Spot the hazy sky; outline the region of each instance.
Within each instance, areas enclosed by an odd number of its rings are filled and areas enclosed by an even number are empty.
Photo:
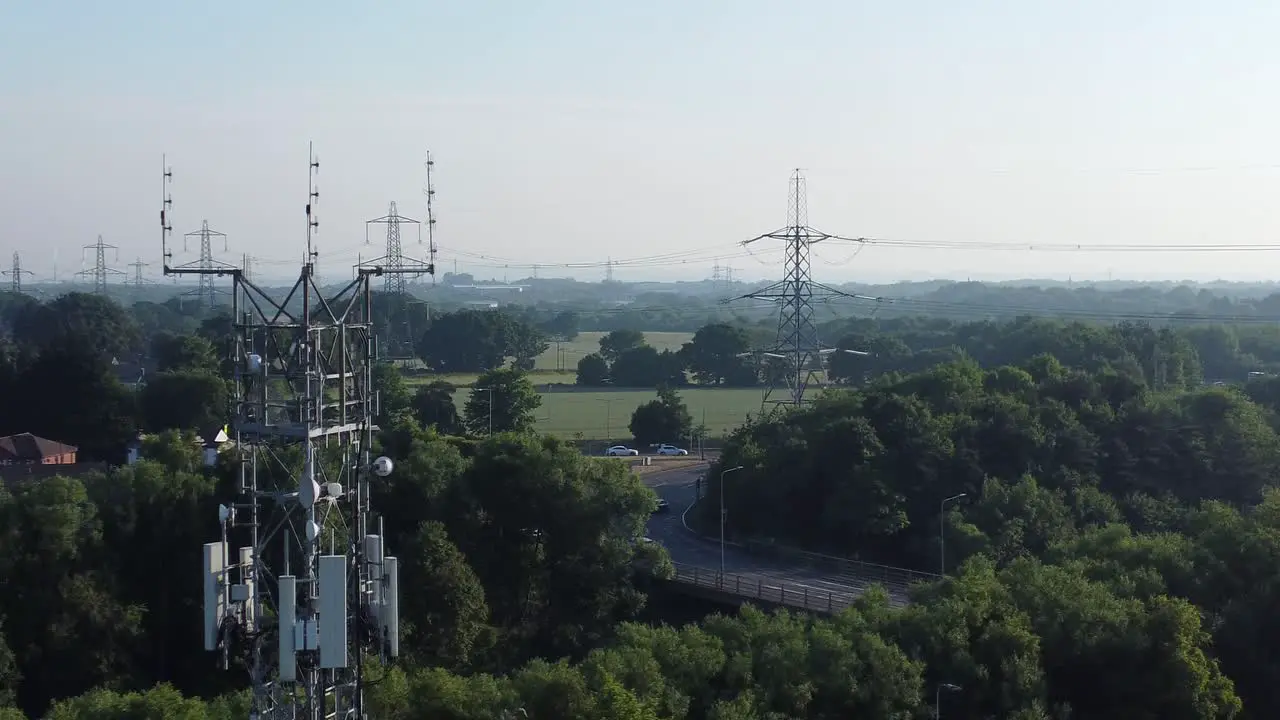
[[[807,169],[811,225],[840,235],[930,241],[1165,244],[1273,242],[1280,213],[1280,3],[1251,0],[1073,0],[826,2],[741,0],[374,2],[11,2],[0,2],[0,265],[13,249],[42,278],[81,270],[81,247],[100,235],[119,248],[119,269],[139,256],[158,270],[161,153],[169,153],[180,263],[181,237],[206,219],[228,237],[228,261],[250,253],[260,271],[286,275],[303,253],[308,140],[320,156],[321,271],[341,275],[358,258],[382,255],[383,237],[365,247],[365,223],[397,200],[402,214],[423,217],[423,151],[434,153],[441,268],[516,278],[531,272],[599,279],[603,269],[553,267],[693,251],[684,265],[620,265],[619,280],[708,277],[715,256],[745,279],[778,274],[776,246],[745,254],[734,243],[786,224],[788,175],[794,166]],[[1277,253],[1116,253],[914,249],[834,246],[816,251],[813,273],[823,281],[988,277],[1270,279]],[[421,254],[413,229],[405,229],[407,252]]]

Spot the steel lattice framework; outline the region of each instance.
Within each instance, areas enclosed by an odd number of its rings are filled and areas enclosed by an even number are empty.
[[[93,250],[95,255],[94,267],[89,270],[82,270],[75,275],[92,279],[95,294],[105,295],[107,291],[107,277],[112,276],[122,276],[126,274],[122,271],[107,266],[106,251],[109,249],[118,251],[118,247],[105,242],[100,234],[95,243],[83,246],[83,250]]]
[[[9,276],[10,280],[10,291],[14,293],[22,293],[22,278],[23,274],[32,275],[31,271],[24,270],[21,265],[20,254],[15,251],[12,256],[12,261],[11,270],[0,272],[1,274]]]
[[[418,227],[419,237],[418,242],[421,243],[420,231],[421,225],[419,221],[399,214],[396,202],[392,201],[386,215],[366,222],[366,244],[371,244],[370,231],[373,226],[386,225],[386,246],[385,255],[360,264],[370,266],[380,264],[390,271],[384,275],[384,293],[402,295],[406,293],[406,276],[426,274],[430,272],[429,264],[413,258],[406,258],[403,253],[401,238],[401,224],[410,224]]]
[[[371,371],[375,354],[372,296],[373,279],[395,271],[380,266],[358,267],[354,280],[329,296],[317,287],[312,232],[319,226],[314,212],[318,194],[312,182],[307,203],[307,255],[296,283],[281,297],[274,297],[248,279],[243,269],[225,264],[164,267],[165,275],[231,276],[231,336],[227,350],[231,384],[229,438],[238,454],[239,484],[235,499],[219,509],[221,541],[204,544],[204,648],[217,653],[221,668],[243,667],[252,682],[252,719],[366,720],[362,693],[368,682],[367,656],[390,660],[398,655],[398,560],[387,552],[369,503],[370,476],[390,474],[392,465],[386,457],[371,461],[374,409]],[[162,239],[166,262],[172,200],[166,192],[172,174],[166,167]],[[310,167],[313,176],[319,163],[312,155]]]
[[[200,304],[206,308],[211,308],[216,304],[218,295],[226,292],[215,287],[215,279],[218,274],[217,270],[233,270],[236,266],[217,260],[213,256],[213,241],[222,240],[225,252],[227,248],[227,235],[211,229],[207,220],[203,220],[200,230],[184,234],[184,250],[187,249],[188,242],[199,242],[199,259],[169,269],[170,271],[177,270],[195,269],[200,270],[197,274],[199,284],[197,289],[183,294],[194,295],[199,299]],[[182,272],[170,274],[183,274]]]
[[[768,238],[786,243],[783,279],[759,290],[733,299],[758,299],[778,303],[780,309],[774,346],[745,354],[753,357],[765,375],[765,387],[762,405],[801,405],[805,400],[805,391],[823,369],[822,360],[836,349],[821,345],[814,319],[814,304],[838,297],[855,297],[812,280],[810,247],[825,240],[862,241],[826,233],[809,226],[808,217],[806,179],[799,168],[792,173],[788,198],[788,224],[780,229],[743,242],[744,247]],[[787,390],[784,397],[778,397],[783,387]],[[866,354],[859,351],[845,351],[856,354]]]

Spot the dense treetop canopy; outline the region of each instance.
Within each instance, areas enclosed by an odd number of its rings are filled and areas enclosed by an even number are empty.
[[[530,429],[540,397],[526,372],[545,344],[592,325],[590,313],[535,311],[414,316],[429,366],[483,373],[467,402],[455,402],[449,383],[419,380],[381,363],[372,378],[380,393],[378,451],[396,458],[397,470],[371,499],[403,561],[403,597],[402,657],[370,691],[371,717],[752,720],[931,717],[940,701],[947,718],[1268,718],[1280,716],[1280,661],[1272,650],[1280,635],[1280,379],[1280,332],[1263,324],[1216,325],[1193,320],[1122,323],[886,317],[828,322],[821,336],[872,356],[837,355],[828,369],[831,384],[803,409],[756,415],[726,439],[703,490],[718,493],[718,467],[743,466],[726,497],[729,536],[757,547],[790,546],[946,575],[914,588],[910,606],[898,610],[875,588],[838,616],[690,608],[664,582],[672,567],[663,548],[640,541],[655,497],[638,476],[611,459],[587,457],[568,439],[540,436]],[[197,641],[201,580],[199,552],[236,477],[233,455],[206,467],[193,435],[225,418],[226,318],[150,302],[127,309],[102,298],[72,295],[45,304],[0,294],[0,433],[32,432],[76,445],[93,469],[0,486],[0,719],[243,718],[247,708],[243,674],[217,672]],[[681,387],[758,386],[771,370],[743,361],[762,340],[758,323],[723,316],[701,324],[685,348],[660,352],[647,344],[642,327],[619,327],[579,369],[579,383],[663,389],[631,422],[637,439],[693,431]],[[142,462],[122,466],[124,447],[146,431]],[[718,510],[695,506],[692,523],[718,523]],[[147,365],[145,383],[130,385],[124,367]]]

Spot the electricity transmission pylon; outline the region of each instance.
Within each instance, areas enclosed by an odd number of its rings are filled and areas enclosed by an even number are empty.
[[[774,404],[799,406],[805,402],[805,391],[823,369],[822,360],[837,349],[821,345],[814,319],[814,303],[828,301],[833,298],[854,296],[814,281],[811,272],[811,246],[825,240],[863,241],[825,233],[809,226],[805,179],[800,168],[792,173],[788,201],[788,223],[785,227],[743,242],[744,247],[766,238],[785,242],[784,278],[766,288],[733,299],[769,300],[780,305],[776,339],[771,347],[742,354],[754,358],[766,377],[762,405]],[[849,354],[867,355],[863,351],[843,350]],[[785,386],[785,397],[774,397]]]
[[[22,278],[23,274],[30,275],[34,274],[29,271],[23,269],[21,265],[21,261],[19,253],[15,251],[12,256],[12,261],[11,270],[0,272],[0,274],[9,276],[10,280],[10,291],[14,293],[22,293]]]
[[[104,242],[103,237],[99,235],[95,244],[82,246],[82,262],[84,251],[94,250],[95,256],[94,268],[79,271],[76,275],[81,277],[92,278],[95,293],[105,295],[107,291],[107,277],[112,276],[124,276],[124,272],[107,266],[106,259],[106,249],[115,250],[118,259],[118,247]]]
[[[197,296],[204,307],[211,308],[216,304],[216,297],[219,293],[214,284],[217,268],[229,269],[237,267],[215,259],[213,255],[213,242],[219,238],[223,243],[225,252],[227,248],[227,235],[211,229],[207,220],[203,220],[200,230],[184,234],[184,251],[188,246],[188,242],[199,242],[199,259],[172,269],[191,268],[199,269],[203,272],[198,273],[199,284],[197,289],[184,294]]]
[[[133,268],[134,271],[132,284],[136,287],[141,287],[144,283],[144,279],[142,273],[142,268],[149,266],[149,264],[142,261],[140,256],[134,262],[129,264],[129,267]]]
[[[366,222],[366,244],[370,244],[370,228],[377,225],[386,225],[386,248],[384,256],[360,263],[364,265],[380,265],[390,271],[384,275],[384,292],[395,295],[403,295],[406,291],[406,275],[428,273],[429,264],[413,258],[406,258],[403,254],[401,235],[401,224],[415,225],[421,243],[420,221],[398,214],[396,201],[392,201],[386,215]]]

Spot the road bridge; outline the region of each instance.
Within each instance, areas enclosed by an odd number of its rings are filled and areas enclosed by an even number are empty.
[[[696,481],[705,471],[706,465],[649,473],[643,481],[671,505],[669,512],[653,514],[647,525],[648,537],[664,546],[675,565],[676,574],[671,583],[685,592],[718,601],[737,604],[748,602],[826,613],[839,612],[873,585],[882,585],[888,593],[891,605],[902,606],[909,602],[908,588],[914,583],[935,580],[937,575],[845,559],[754,544],[725,543],[724,572],[720,571],[721,551],[719,541],[707,539],[690,530],[687,524],[688,511],[696,501]]]

